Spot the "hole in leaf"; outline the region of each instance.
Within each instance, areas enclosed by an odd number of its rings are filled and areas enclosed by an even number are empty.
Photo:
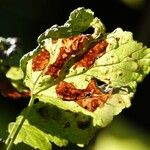
[[[102,81],[95,78],[95,80],[97,84],[97,86],[100,86],[106,84],[106,83]]]
[[[85,97],[90,97],[91,95],[91,93],[89,92],[87,93],[86,93]]]
[[[100,89],[102,93],[106,94],[113,90],[113,88],[109,86],[109,85],[102,81],[97,79],[95,79],[97,85]]]
[[[119,104],[123,103],[121,102],[123,101],[118,101]]]
[[[120,74],[119,72],[119,76],[123,76],[123,75],[122,71]]]
[[[84,130],[90,126],[91,124],[91,119],[83,121],[77,121],[77,127],[80,129]]]
[[[132,54],[131,55],[130,53],[129,58],[132,58]]]
[[[94,33],[94,29],[91,27],[90,27],[84,32],[82,33],[85,34],[93,34]]]

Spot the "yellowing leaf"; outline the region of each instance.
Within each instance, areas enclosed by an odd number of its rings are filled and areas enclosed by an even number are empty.
[[[37,98],[40,102],[32,106],[30,111],[30,115],[26,116],[25,114],[28,108],[22,113],[26,118],[31,126],[34,125],[35,132],[39,130],[52,137],[56,137],[56,139],[48,139],[58,145],[57,141],[70,141],[77,144],[84,145],[88,143],[91,140],[98,128],[102,128],[112,121],[113,117],[121,112],[125,108],[129,107],[131,104],[131,99],[135,93],[138,82],[141,82],[145,76],[150,72],[150,49],[134,40],[131,32],[124,31],[120,28],[118,28],[111,33],[105,33],[104,27],[98,18],[94,18],[93,13],[91,10],[83,8],[78,8],[72,12],[67,22],[62,26],[53,26],[41,35],[38,40],[39,44],[37,48],[24,56],[21,60],[21,67],[24,74],[24,84],[30,88],[33,98]],[[81,33],[87,30],[90,26],[95,29],[93,34],[87,34]],[[26,142],[24,138],[21,138],[22,142]],[[64,145],[67,143],[62,143],[59,145]]]

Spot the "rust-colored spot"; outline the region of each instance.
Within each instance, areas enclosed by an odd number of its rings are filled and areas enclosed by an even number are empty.
[[[56,93],[64,100],[70,100],[68,101],[73,100],[77,100],[80,96],[81,98],[81,96],[83,92],[83,96],[84,98],[84,94],[82,89],[76,89],[74,85],[72,83],[68,83],[64,81],[61,81],[56,87]]]
[[[56,60],[53,64],[49,65],[48,69],[45,74],[48,75],[50,75],[55,78],[59,76],[59,73],[67,60],[72,56],[70,55],[75,55],[79,53],[83,48],[85,44],[88,40],[89,39],[87,35],[74,35],[76,36],[72,36],[68,38],[64,38],[62,41],[62,46],[60,47],[60,51]]]
[[[97,107],[102,107],[110,96],[112,91],[107,92],[109,93],[104,93],[97,87],[96,82],[93,78],[85,89],[77,89],[72,83],[68,83],[64,81],[61,81],[56,87],[56,92],[61,99],[71,101],[76,101],[80,106],[90,111],[95,111]]]
[[[32,59],[32,67],[33,71],[40,71],[44,69],[48,63],[50,58],[50,54],[46,49],[42,49],[40,53]]]
[[[9,89],[5,90],[2,90],[1,92],[4,97],[8,97],[14,100],[16,100],[22,98],[30,98],[31,93],[29,92],[31,91],[25,92],[18,92],[17,90],[13,89]]]
[[[17,91],[18,90],[13,87],[8,79],[5,79],[4,81],[0,83],[0,91],[2,95],[2,96],[10,98],[13,100],[17,100],[23,98],[21,99],[26,98],[30,98],[31,93],[30,90],[29,90],[25,92],[21,92]]]
[[[97,43],[84,54],[78,62],[76,62],[75,67],[75,68],[78,67],[83,67],[87,68],[91,67],[94,63],[96,59],[97,58],[101,56],[105,53],[106,48],[108,44],[107,43],[105,40],[101,40]]]

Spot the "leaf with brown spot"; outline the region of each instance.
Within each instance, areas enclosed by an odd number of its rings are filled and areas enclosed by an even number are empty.
[[[24,74],[24,82],[30,89],[34,98],[38,98],[40,102],[34,105],[33,106],[31,114],[27,118],[32,124],[37,125],[37,128],[51,135],[61,139],[66,139],[77,144],[87,144],[93,136],[97,129],[105,126],[112,121],[113,117],[121,112],[125,108],[129,107],[131,104],[131,99],[135,93],[137,84],[150,72],[150,49],[146,47],[134,40],[131,32],[123,31],[120,27],[111,33],[104,33],[104,27],[98,18],[93,18],[93,13],[89,9],[79,8],[72,12],[68,21],[62,26],[53,26],[45,32],[39,37],[39,45],[35,50],[25,55],[21,60],[21,67]],[[39,114],[39,111],[34,111],[34,109],[42,104],[40,103],[48,105],[48,113]],[[94,34],[83,34],[81,33],[91,26],[95,28]],[[43,117],[47,117],[40,122],[38,119]],[[50,140],[55,143],[55,140]]]
[[[119,28],[111,33],[106,33],[104,37],[101,33],[99,37],[94,38],[93,34],[71,34],[65,35],[58,31],[65,26],[60,26],[57,30],[53,27],[40,36],[40,42],[38,47],[34,51],[30,52],[23,57],[21,61],[21,66],[25,75],[24,82],[31,90],[35,97],[49,97],[49,101],[51,104],[51,99],[59,99],[61,103],[65,102],[69,104],[72,102],[79,107],[82,111],[94,113],[96,118],[100,111],[110,110],[114,111],[110,115],[110,119],[102,119],[102,121],[96,121],[101,126],[105,126],[114,115],[119,113],[124,108],[130,106],[130,100],[133,95],[134,94],[137,82],[143,79],[143,75],[149,71],[149,67],[145,68],[143,65],[143,60],[145,64],[150,64],[145,57],[149,57],[149,49],[148,49],[139,43],[133,40],[132,34]],[[70,17],[77,17],[76,20],[84,11],[85,15],[90,15],[90,11],[83,8],[74,11]],[[98,23],[102,25],[95,17],[89,26],[95,27],[95,32],[103,33],[102,27],[96,25]],[[76,27],[72,25],[67,28],[67,32],[72,27]],[[102,81],[104,84],[100,86],[98,81]],[[142,55],[137,54],[143,49]],[[115,107],[111,104],[115,102]],[[60,35],[60,38],[54,37]],[[74,23],[73,19],[70,23]]]
[[[68,83],[64,81],[59,82],[56,86],[56,93],[58,94],[58,98],[59,97],[65,101],[74,101],[82,107],[89,111],[95,111],[98,107],[102,107],[110,96],[111,96],[112,91],[110,91],[107,93],[102,93],[101,89],[96,85],[96,82],[93,78],[89,83],[85,89],[77,89],[72,83]]]

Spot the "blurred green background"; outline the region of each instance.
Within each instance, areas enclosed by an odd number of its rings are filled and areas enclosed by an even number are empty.
[[[22,42],[22,47],[25,53],[31,50],[37,46],[37,37],[48,28],[55,24],[62,25],[68,18],[70,12],[78,7],[82,7],[83,6],[91,9],[95,12],[95,16],[99,17],[105,25],[108,33],[116,28],[121,27],[125,30],[132,31],[135,39],[139,41],[144,43],[145,45],[150,46],[150,0],[107,0],[103,1],[99,0],[35,0],[0,0],[0,36],[6,37],[19,37]],[[138,86],[137,91],[132,101],[132,106],[128,109],[124,110],[119,116],[115,117],[114,121],[106,128],[100,131],[94,140],[85,149],[90,150],[150,150],[150,116],[150,99],[149,95],[150,75],[145,78],[144,82],[140,83]],[[20,112],[27,104],[27,100],[23,100],[13,101],[10,99],[0,96],[0,137],[5,138],[7,135],[7,125],[10,121],[14,121],[16,117]],[[61,149],[71,149],[73,150],[82,149],[84,148],[78,148],[73,145],[70,145],[66,148]],[[28,147],[23,148],[26,150],[30,149]],[[54,149],[58,149],[56,146]]]

